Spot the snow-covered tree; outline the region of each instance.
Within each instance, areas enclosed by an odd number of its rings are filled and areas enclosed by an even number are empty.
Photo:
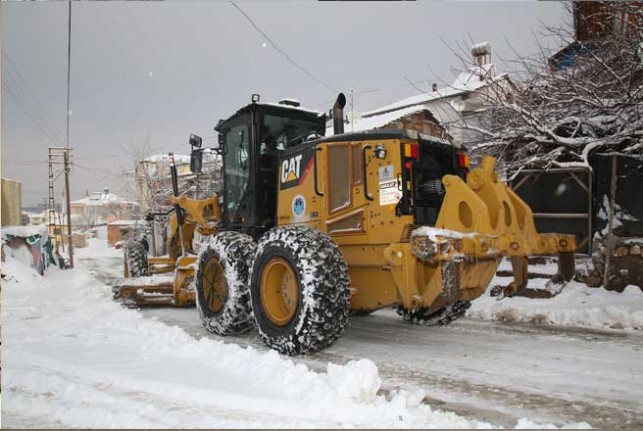
[[[572,42],[563,51],[555,52],[543,48],[537,56],[519,59],[525,73],[510,94],[491,92],[486,102],[489,107],[477,131],[487,136],[486,142],[474,149],[473,154],[490,154],[496,156],[510,169],[528,165],[540,167],[582,165],[587,166],[592,152],[618,151],[627,154],[643,154],[643,4],[634,2],[596,2],[593,14],[579,16],[576,3],[570,6],[570,12],[575,14],[576,32],[570,28],[546,28],[549,34]],[[577,38],[579,25],[590,24],[577,21],[593,19],[588,37]]]

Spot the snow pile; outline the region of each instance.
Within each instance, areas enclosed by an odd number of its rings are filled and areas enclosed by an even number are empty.
[[[377,392],[380,388],[381,382],[376,365],[370,360],[366,359],[362,359],[358,361],[351,361],[344,366],[328,363],[327,370],[328,381],[332,388],[342,397],[358,402],[369,402],[375,399]]]
[[[489,288],[484,296],[474,301],[467,313],[469,317],[490,320],[529,322],[541,324],[568,325],[595,328],[628,329],[643,330],[643,293],[637,286],[629,286],[621,293],[610,291],[600,288],[591,288],[583,284],[572,281],[565,286],[560,294],[553,298],[537,299],[517,297],[504,299],[499,301],[489,295]],[[556,273],[556,265],[530,265],[529,271]],[[529,280],[528,287],[544,289],[547,279],[537,278]],[[511,281],[511,277],[495,277],[491,284],[507,285]],[[507,262],[503,262],[501,268],[510,268]]]
[[[9,235],[15,237],[23,237],[23,238],[35,235],[39,235],[44,238],[48,238],[48,233],[47,226],[43,224],[38,225],[22,226],[3,226],[1,230],[2,234],[2,238],[5,239]]]
[[[206,338],[195,340],[180,329],[144,319],[138,312],[122,308],[111,301],[109,288],[97,281],[83,268],[67,271],[56,270],[42,278],[16,260],[9,258],[2,270],[11,274],[3,286],[4,323],[3,382],[3,412],[5,423],[18,425],[33,424],[49,427],[181,428],[270,427],[411,427],[468,428],[491,427],[489,423],[467,420],[452,413],[438,412],[402,395],[389,400],[377,393],[380,381],[375,365],[367,360],[352,362],[345,366],[329,365],[327,374],[312,373],[304,364],[296,364],[273,351],[262,353]]]

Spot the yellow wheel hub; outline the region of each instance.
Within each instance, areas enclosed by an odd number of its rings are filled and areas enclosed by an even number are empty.
[[[284,258],[278,257],[270,259],[264,267],[261,278],[261,287],[260,289],[262,306],[268,319],[276,326],[285,326],[290,323],[294,316],[298,306],[299,294],[299,289],[296,275],[291,265]]]
[[[219,312],[223,307],[228,296],[228,288],[223,269],[218,259],[214,257],[206,262],[202,276],[201,284],[205,301],[209,309],[214,312]]]

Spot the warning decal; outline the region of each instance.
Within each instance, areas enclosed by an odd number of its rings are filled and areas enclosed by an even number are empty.
[[[380,181],[379,184],[380,206],[393,205],[398,203],[402,197],[402,191],[398,190],[397,181],[393,180],[388,180],[386,181]]]

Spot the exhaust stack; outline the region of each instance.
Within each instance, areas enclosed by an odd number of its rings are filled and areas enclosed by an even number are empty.
[[[333,118],[333,131],[334,135],[342,134],[344,133],[343,110],[346,103],[346,98],[344,94],[340,93],[337,98],[336,102],[333,106],[332,114]]]

